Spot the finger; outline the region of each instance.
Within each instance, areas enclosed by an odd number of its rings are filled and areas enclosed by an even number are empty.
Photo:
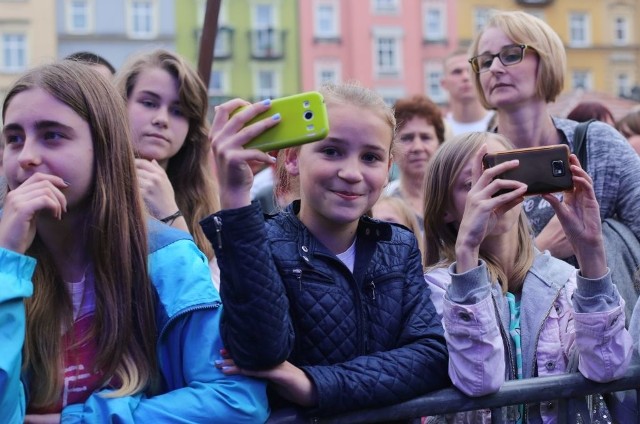
[[[524,195],[527,189],[526,185],[521,185],[505,193],[493,197],[489,200],[488,207],[502,214],[509,210],[520,203],[524,200]],[[495,193],[492,189],[491,192]]]
[[[217,126],[221,128],[228,120],[232,112],[241,107],[250,105],[250,102],[240,98],[235,98],[219,105],[214,108],[214,115],[212,123],[212,130]]]
[[[483,169],[482,160],[485,155],[486,155],[487,151],[487,145],[483,143],[478,150],[474,158],[472,165],[472,185],[476,185],[475,184],[483,173]]]
[[[561,203],[560,199],[559,199],[554,195],[549,193],[546,193],[541,195],[541,197],[545,200],[553,207],[554,205],[559,206]]]
[[[523,196],[529,186],[519,181],[496,178],[489,182],[480,192],[484,198],[492,198],[498,202],[504,202],[509,201],[518,196]],[[502,190],[506,192],[498,195],[495,195]]]
[[[486,168],[478,180],[478,184],[485,186],[489,185],[493,181],[511,181],[498,177],[503,173],[511,169],[517,168],[519,165],[519,161],[516,159],[507,161],[490,168]]]
[[[576,165],[572,165],[570,166],[570,170],[571,172],[573,177],[579,177],[585,179],[589,182],[590,185],[593,185],[593,181],[590,175],[582,168]]]
[[[235,363],[232,359],[228,358],[226,358],[224,359],[216,360],[214,363],[216,368],[221,369],[224,367],[234,366],[236,364]]]
[[[267,111],[271,106],[271,101],[269,99],[256,103],[246,105],[238,111],[233,110],[229,113],[226,109],[225,111],[226,117],[224,125],[216,130],[216,132],[211,132],[214,137],[213,143],[216,144],[216,137],[221,136],[224,138],[237,133],[244,127],[247,126],[248,122],[263,112]]]

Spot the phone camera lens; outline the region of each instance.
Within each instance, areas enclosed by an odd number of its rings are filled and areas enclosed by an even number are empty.
[[[304,116],[303,114],[305,120],[311,120],[313,117],[313,112],[309,111],[304,112]]]
[[[554,177],[560,177],[565,175],[565,169],[564,162],[560,160],[554,160],[556,161],[552,161],[552,173]]]

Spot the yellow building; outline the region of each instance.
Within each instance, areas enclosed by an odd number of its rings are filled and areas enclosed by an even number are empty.
[[[458,22],[461,43],[469,44],[477,30],[482,27],[492,10],[523,10],[541,18],[551,26],[558,33],[566,48],[568,62],[565,83],[565,90],[580,88],[618,95],[640,97],[640,32],[634,24],[640,20],[640,5],[637,0],[457,0]]]
[[[57,47],[55,0],[0,0],[0,99],[3,99],[6,92],[11,83],[23,72],[30,67],[55,59]]]

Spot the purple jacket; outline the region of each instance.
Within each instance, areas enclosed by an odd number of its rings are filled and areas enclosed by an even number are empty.
[[[585,377],[598,382],[608,382],[625,374],[631,359],[632,340],[624,325],[624,301],[611,281],[610,272],[600,279],[590,280],[581,277],[572,266],[545,253],[537,255],[525,279],[521,299],[520,313],[521,321],[521,342],[524,378],[553,375],[567,372],[576,351],[579,359],[578,369]],[[430,287],[432,300],[442,318],[449,352],[449,375],[454,385],[468,396],[480,396],[497,391],[506,379],[515,379],[515,352],[508,332],[510,316],[507,300],[498,284],[490,284],[486,264],[481,261],[478,267],[461,274],[455,274],[455,263],[448,268],[438,268],[424,275]],[[549,402],[527,411],[530,420],[536,417],[544,422],[555,422],[555,403]]]

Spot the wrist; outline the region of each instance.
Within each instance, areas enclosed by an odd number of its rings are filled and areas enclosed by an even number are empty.
[[[220,193],[220,201],[221,209],[236,209],[247,206],[251,205],[251,198],[249,192],[235,193]]]
[[[478,266],[479,258],[479,248],[471,248],[462,244],[456,244],[455,250],[456,258],[456,273],[460,274],[468,271]]]
[[[166,224],[171,226],[176,219],[183,216],[181,211],[178,209],[177,211],[172,214],[166,216],[162,218],[159,218],[160,221]]]

